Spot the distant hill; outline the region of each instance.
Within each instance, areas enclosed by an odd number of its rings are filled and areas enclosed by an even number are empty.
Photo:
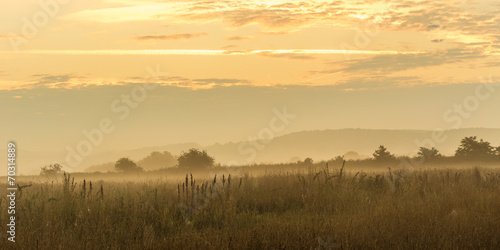
[[[184,148],[169,152],[177,155],[182,151],[194,147],[205,150],[215,158],[216,162],[225,165],[241,165],[253,163],[278,162],[288,162],[310,157],[314,160],[327,160],[351,152],[355,152],[364,157],[371,157],[373,152],[381,145],[386,146],[390,152],[399,155],[415,155],[419,148],[417,142],[422,143],[432,142],[436,145],[422,144],[421,146],[430,147],[435,146],[443,155],[453,155],[461,140],[467,136],[475,136],[490,142],[494,146],[500,146],[500,129],[471,128],[467,129],[458,129],[442,131],[442,135],[434,135],[437,131],[423,130],[393,130],[371,129],[348,129],[305,131],[292,133],[276,137],[267,144],[261,141],[228,143],[222,144],[217,143],[206,147],[202,147],[187,143]],[[167,147],[150,147],[123,152],[114,152],[113,157],[117,159],[122,156],[129,156],[135,160],[144,157],[153,151],[169,151]]]
[[[112,151],[97,153],[86,158],[77,169],[69,169],[69,171],[81,171],[92,166],[91,170],[95,172],[99,169],[98,165],[115,161],[122,157],[128,157],[135,161],[139,161],[154,151],[168,151],[174,155],[178,155],[189,148],[197,148],[205,150],[216,159],[216,163],[233,165],[255,163],[278,162],[287,162],[310,157],[314,160],[327,160],[349,152],[355,152],[362,156],[370,157],[379,145],[385,145],[390,152],[399,155],[415,155],[419,147],[417,141],[432,141],[434,131],[426,130],[393,130],[371,129],[338,129],[334,130],[322,130],[297,132],[275,137],[268,144],[260,141],[248,142],[234,142],[222,144],[215,144],[205,147],[195,143],[188,143],[149,147],[123,151]],[[500,146],[500,129],[475,128],[443,130],[442,141],[432,145],[422,145],[427,147],[434,146],[444,155],[453,155],[461,140],[467,136],[476,136],[489,142],[494,146]],[[38,174],[41,166],[53,162],[64,163],[64,153],[58,152],[45,153],[37,152],[20,152],[20,158],[19,162],[23,161],[23,173]]]
[[[269,144],[258,142],[255,146],[247,142],[220,144],[213,145],[205,148],[209,153],[214,156],[217,162],[224,164],[233,162],[243,164],[254,162],[288,162],[292,157],[304,159],[309,156],[315,160],[326,160],[353,151],[365,156],[370,157],[379,145],[384,145],[393,153],[399,155],[415,155],[420,146],[435,146],[443,155],[453,155],[461,140],[467,136],[476,136],[489,142],[496,146],[500,145],[500,129],[469,128],[471,129],[459,129],[442,131],[442,135],[433,136],[437,131],[419,130],[385,130],[363,129],[346,129],[296,132],[274,138]],[[435,145],[425,144],[428,142],[434,142]]]

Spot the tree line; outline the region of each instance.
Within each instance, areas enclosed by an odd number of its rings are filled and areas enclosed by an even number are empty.
[[[478,140],[476,136],[465,137],[465,138],[461,140],[459,147],[457,148],[453,157],[459,160],[485,160],[500,159],[500,146],[496,147],[492,146],[491,143],[482,139]],[[416,157],[418,158],[433,159],[443,158],[444,157],[436,148],[432,147],[433,148],[420,147]],[[378,161],[386,161],[395,160],[397,157],[389,152],[386,146],[380,145],[378,149],[373,153],[373,158]]]
[[[500,159],[500,146],[496,147],[492,146],[490,142],[479,139],[475,136],[470,136],[462,139],[459,146],[456,150],[453,158],[459,160],[491,160]],[[117,160],[114,164],[114,168],[117,172],[132,173],[145,171],[141,165],[146,164],[153,165],[160,167],[168,162],[170,165],[175,159],[169,152],[160,153],[154,152],[145,158],[137,163],[127,157],[123,157]],[[205,150],[200,150],[194,148],[182,153],[177,159],[177,168],[188,171],[209,169],[214,166],[215,161],[213,157],[209,155]],[[368,160],[373,160],[379,162],[388,162],[397,160],[399,158],[391,153],[384,145],[380,145],[373,154],[373,158]],[[415,158],[424,158],[427,160],[433,160],[445,158],[436,148],[420,147],[418,152]],[[62,172],[62,165],[55,163],[41,168],[40,175],[55,175]],[[314,163],[311,158],[307,158],[303,161],[296,162],[302,165],[312,166]],[[343,156],[339,156],[333,160],[343,160]]]

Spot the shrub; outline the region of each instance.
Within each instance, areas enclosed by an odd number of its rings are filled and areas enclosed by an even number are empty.
[[[47,165],[43,167],[41,167],[40,175],[42,175],[50,177],[55,176],[58,174],[62,173],[62,168],[63,166],[58,163],[54,163],[54,164]]]
[[[208,155],[206,151],[201,151],[197,149],[192,148],[188,152],[184,152],[178,159],[179,168],[190,170],[197,169],[207,169],[213,166],[214,164],[214,158]]]
[[[115,164],[115,170],[121,172],[141,172],[144,170],[140,167],[134,162],[128,158],[124,157],[125,158],[120,158]]]

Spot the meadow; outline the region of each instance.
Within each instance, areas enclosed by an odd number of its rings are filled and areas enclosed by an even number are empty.
[[[105,179],[101,176],[68,174],[52,181],[38,177],[19,182],[21,189],[17,195],[16,243],[0,240],[0,249],[416,249],[498,249],[500,245],[500,173],[498,169],[473,167],[458,169],[423,169],[407,172],[393,170],[377,171],[358,171],[337,165],[295,169],[278,169],[259,174],[218,172],[217,177],[207,173],[181,174],[167,178],[156,175],[134,181]],[[0,224],[7,225],[7,201],[4,195],[0,203],[3,213]]]

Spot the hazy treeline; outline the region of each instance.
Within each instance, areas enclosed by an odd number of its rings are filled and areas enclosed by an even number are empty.
[[[177,156],[172,155],[169,151],[159,152],[155,151],[139,161],[135,162],[127,157],[122,157],[116,161],[90,167],[86,172],[96,173],[101,172],[107,173],[116,172],[128,173],[149,171],[158,172],[164,172],[174,174],[197,171],[213,171],[219,168],[230,167],[241,170],[251,168],[252,172],[263,171],[286,167],[290,169],[297,168],[317,166],[321,166],[329,163],[339,165],[346,159],[350,167],[368,168],[373,167],[387,167],[408,166],[417,167],[430,166],[434,165],[444,167],[450,167],[460,165],[476,165],[480,164],[487,166],[500,162],[500,146],[494,147],[488,142],[473,136],[462,139],[453,156],[446,156],[441,154],[439,150],[433,147],[420,147],[415,156],[397,156],[391,153],[389,149],[382,145],[375,149],[371,158],[358,158],[355,152],[350,152],[344,155],[335,157],[329,160],[322,160],[316,161],[309,157],[302,160],[296,159],[287,163],[272,163],[250,164],[239,166],[228,166],[217,163],[214,157],[210,156],[207,151],[193,148]],[[57,164],[42,167],[41,174],[49,176],[56,174],[61,174],[64,170],[64,166]]]

